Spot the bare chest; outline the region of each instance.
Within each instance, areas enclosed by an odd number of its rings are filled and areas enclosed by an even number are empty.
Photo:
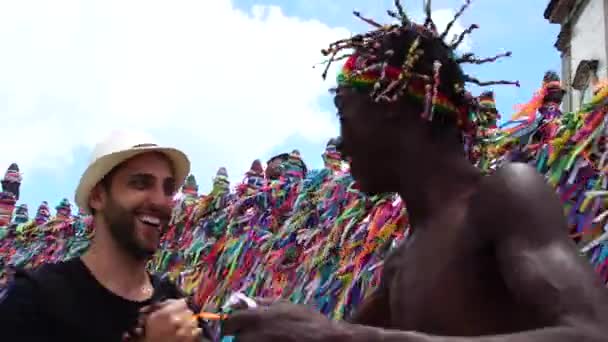
[[[507,292],[496,266],[491,248],[483,243],[473,230],[465,225],[444,223],[443,227],[431,227],[417,232],[387,259],[385,267],[385,280],[389,291],[390,319],[392,327],[403,330],[412,330],[445,335],[477,335],[486,331],[500,331],[495,322],[500,321],[504,311],[511,311]]]

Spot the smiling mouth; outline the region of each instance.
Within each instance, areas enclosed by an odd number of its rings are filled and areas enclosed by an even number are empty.
[[[139,215],[138,214],[137,219],[145,225],[154,228],[158,231],[160,231],[161,225],[161,219],[158,217],[151,215]]]

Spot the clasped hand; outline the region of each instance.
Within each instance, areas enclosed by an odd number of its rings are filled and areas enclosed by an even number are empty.
[[[202,330],[199,328],[197,320],[193,318],[193,313],[188,307],[185,300],[180,299],[178,300],[168,300],[160,304],[142,308],[140,319],[138,326],[132,334],[127,334],[125,338],[143,342],[192,342],[201,340]]]

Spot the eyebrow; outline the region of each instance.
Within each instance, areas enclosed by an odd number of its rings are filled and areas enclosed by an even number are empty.
[[[155,178],[155,176],[150,173],[142,172],[137,172],[129,174],[128,178],[130,179],[135,178]]]
[[[142,172],[135,172],[137,173],[130,174],[128,177],[128,179],[143,178],[154,179],[158,178],[156,176],[150,173]],[[175,178],[172,176],[170,176],[163,179],[161,180],[164,182],[171,181],[175,182]]]

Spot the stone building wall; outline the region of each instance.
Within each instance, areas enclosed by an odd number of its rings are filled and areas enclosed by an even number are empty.
[[[580,63],[584,60],[598,60],[598,65],[596,74],[599,80],[608,79],[607,56],[607,44],[608,40],[606,26],[606,11],[604,6],[608,6],[608,0],[589,0],[581,11],[579,15],[574,18],[571,35],[570,46],[570,66],[571,64],[569,79],[574,80],[575,74]],[[571,98],[573,109],[577,110],[582,98],[585,103],[591,94],[591,87],[588,87],[583,90],[573,90]]]
[[[599,80],[608,80],[608,0],[550,0],[543,16],[551,23],[561,25],[561,31],[554,46],[561,52],[562,66],[562,80],[568,92],[563,104],[563,111],[571,111],[579,109],[581,104],[585,102],[592,96],[592,82]]]

